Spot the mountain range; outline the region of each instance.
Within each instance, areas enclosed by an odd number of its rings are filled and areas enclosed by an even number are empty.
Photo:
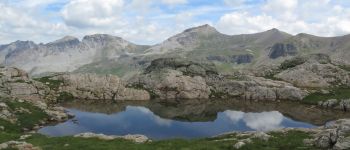
[[[295,35],[292,35],[277,29],[273,29],[263,32],[252,34],[230,35],[222,34],[209,25],[203,25],[188,29],[158,44],[149,46],[135,44],[119,37],[103,34],[98,34],[86,36],[81,40],[70,36],[45,44],[37,44],[31,41],[18,41],[4,45],[0,45],[0,63],[5,66],[12,66],[20,68],[35,76],[49,73],[60,72],[78,72],[107,73],[116,74],[120,76],[125,76],[133,74],[148,66],[151,61],[158,58],[171,57],[179,57],[193,60],[213,62],[221,72],[229,72],[236,69],[245,68],[255,68],[257,67],[278,64],[287,59],[297,56],[318,53],[328,54],[334,62],[343,65],[350,65],[350,35],[339,36],[335,37],[320,37],[303,33]]]

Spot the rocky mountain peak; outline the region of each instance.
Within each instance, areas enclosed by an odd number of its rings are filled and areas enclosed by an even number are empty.
[[[71,36],[66,36],[53,42],[48,43],[47,45],[57,45],[69,43],[70,44],[79,44],[80,42],[78,38]]]
[[[17,40],[19,41],[14,42],[8,45],[11,47],[13,47],[17,49],[28,49],[36,47],[36,44],[34,42],[30,41],[21,41]]]
[[[93,35],[88,35],[83,38],[82,42],[90,46],[95,47],[106,45],[107,43],[112,42],[122,43],[126,42],[125,40],[119,37],[114,36],[106,34],[95,34]]]
[[[88,35],[83,38],[83,41],[97,41],[106,40],[110,40],[115,39],[122,40],[122,38],[106,34],[94,34],[92,35]]]
[[[193,32],[208,33],[214,33],[218,32],[215,28],[207,24],[203,25],[200,26],[187,29],[184,31],[185,33],[188,32]]]

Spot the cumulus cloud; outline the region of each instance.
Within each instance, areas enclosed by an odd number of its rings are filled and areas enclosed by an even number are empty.
[[[222,113],[224,114],[224,115],[229,118],[232,122],[233,123],[235,124],[236,123],[243,119],[244,115],[244,112],[238,111],[234,111],[228,110]]]
[[[292,0],[268,0],[264,3],[253,10],[241,10],[228,13],[220,17],[220,18],[216,25],[221,32],[229,34],[235,34],[259,32],[272,28],[277,28],[290,33],[295,34],[304,32],[321,36],[335,36],[343,34],[348,34],[350,29],[349,23],[350,19],[350,10],[337,3],[333,3],[329,0],[310,1]]]
[[[118,17],[119,18],[121,10],[122,9],[124,4],[123,0],[102,0],[104,1],[96,0],[72,0],[63,8],[62,13],[63,18],[67,25],[78,27],[104,26],[107,26],[117,22]]]
[[[265,131],[281,128],[281,124],[283,120],[283,115],[280,113],[276,111],[271,111],[273,112],[252,113],[246,113],[243,118],[243,119],[247,126],[255,130],[261,131]]]
[[[243,121],[249,128],[260,131],[266,131],[275,129],[283,127],[281,125],[281,124],[283,120],[283,116],[280,112],[276,111],[267,112],[255,113],[246,113],[239,111],[234,111],[228,110],[222,113],[225,116],[234,124],[238,123],[239,121]]]
[[[110,34],[122,37],[130,41],[141,44],[156,44],[181,31],[187,28],[203,24],[210,24],[215,26],[220,31],[227,34],[236,34],[260,32],[273,28],[277,28],[284,31],[294,34],[304,32],[321,36],[335,36],[350,33],[350,2],[341,0],[319,0],[315,1],[289,0],[268,0],[255,2],[251,0],[225,0],[204,2],[185,0],[84,0],[32,0],[0,1],[0,43],[2,44],[17,40],[32,40],[36,42],[48,42],[62,37],[66,35],[81,37],[88,34],[103,33]]]

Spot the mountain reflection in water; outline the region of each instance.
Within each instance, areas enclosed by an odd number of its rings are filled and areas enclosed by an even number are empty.
[[[67,110],[75,115],[74,119],[52,126],[48,126],[39,130],[40,133],[51,136],[59,136],[72,135],[84,132],[102,133],[110,135],[143,134],[153,139],[186,138],[209,137],[227,132],[238,131],[263,131],[289,127],[296,127],[309,128],[314,127],[319,124],[323,124],[328,121],[336,119],[337,116],[342,117],[346,114],[338,112],[327,111],[311,108],[299,104],[294,106],[292,103],[279,103],[237,102],[233,100],[227,101],[203,100],[192,100],[190,101],[168,102],[120,102],[113,104],[101,104],[89,103],[83,104],[80,102],[66,104]]]

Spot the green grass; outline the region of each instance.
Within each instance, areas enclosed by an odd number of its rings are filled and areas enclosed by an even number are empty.
[[[23,102],[9,101],[6,104],[13,110],[14,110],[22,108],[30,111],[30,113],[24,112],[15,112],[15,114],[18,120],[19,126],[22,128],[31,128],[36,124],[42,120],[48,118],[48,115],[40,109],[37,107],[32,105],[27,102]]]
[[[79,149],[92,150],[96,149],[113,150],[122,150],[126,149],[131,150],[229,150],[234,149],[233,145],[239,141],[237,140],[248,138],[246,137],[239,137],[234,134],[230,134],[218,137],[212,138],[195,139],[191,140],[179,139],[164,140],[142,143],[133,143],[135,142],[120,139],[109,141],[105,141],[93,138],[87,139],[70,137],[47,137],[39,134],[35,134],[26,141],[42,148],[43,150],[47,149],[54,150],[72,150]],[[316,148],[306,146],[303,142],[304,139],[311,138],[309,134],[299,131],[290,131],[286,133],[271,133],[272,136],[268,141],[264,141],[259,139],[252,139],[253,142],[246,145],[241,148],[243,150],[281,150],[279,149],[288,150],[301,149],[305,150],[306,149],[311,150]]]
[[[290,131],[286,133],[286,134],[278,132],[274,132],[270,133],[273,137],[268,140],[269,141],[264,141],[256,139],[253,139],[253,142],[242,147],[241,150],[316,150],[316,148],[308,146],[306,146],[303,142],[304,139],[307,139],[312,137],[308,134],[304,132],[298,131]]]
[[[42,120],[48,119],[48,115],[45,113],[40,109],[26,102],[21,103],[14,100],[6,99],[1,98],[3,99],[1,100],[7,104],[7,105],[14,113],[17,119],[17,123],[12,123],[8,121],[1,119],[0,120],[0,126],[4,126],[4,130],[0,132],[0,143],[2,143],[11,140],[15,140],[19,138],[21,134],[23,128],[27,128],[30,129],[35,126],[34,125],[39,123]],[[30,111],[30,113],[26,112],[18,112],[20,111],[15,112],[15,111],[20,109],[21,108],[26,109]]]
[[[49,76],[46,76],[48,77],[44,77],[33,79],[35,80],[43,83],[47,85],[50,89],[55,90],[57,90],[59,87],[63,82],[64,81],[51,79],[53,77]]]
[[[36,135],[28,139],[28,142],[40,147],[45,150],[45,149],[56,150],[73,150],[78,149],[93,150],[97,149],[112,150],[122,150],[126,149],[131,150],[187,150],[205,150],[203,149],[211,150],[228,149],[232,149],[232,141],[216,141],[204,139],[196,140],[187,140],[179,139],[156,141],[139,144],[135,143],[131,141],[123,140],[119,139],[110,141],[105,141],[97,139],[92,138],[88,139],[69,137],[57,137],[49,138],[42,135]],[[64,147],[67,143],[69,146]]]
[[[20,135],[19,133],[12,133],[0,132],[0,144],[4,142],[5,142],[17,139],[21,136]]]
[[[19,79],[13,82],[20,83],[26,83],[26,81],[21,79]]]
[[[349,99],[350,97],[350,88],[333,88],[335,89],[331,89],[329,94],[325,94],[318,92],[313,93],[305,97],[302,101],[303,103],[316,105],[320,101],[325,101],[331,99],[339,99],[337,100],[345,99]]]

